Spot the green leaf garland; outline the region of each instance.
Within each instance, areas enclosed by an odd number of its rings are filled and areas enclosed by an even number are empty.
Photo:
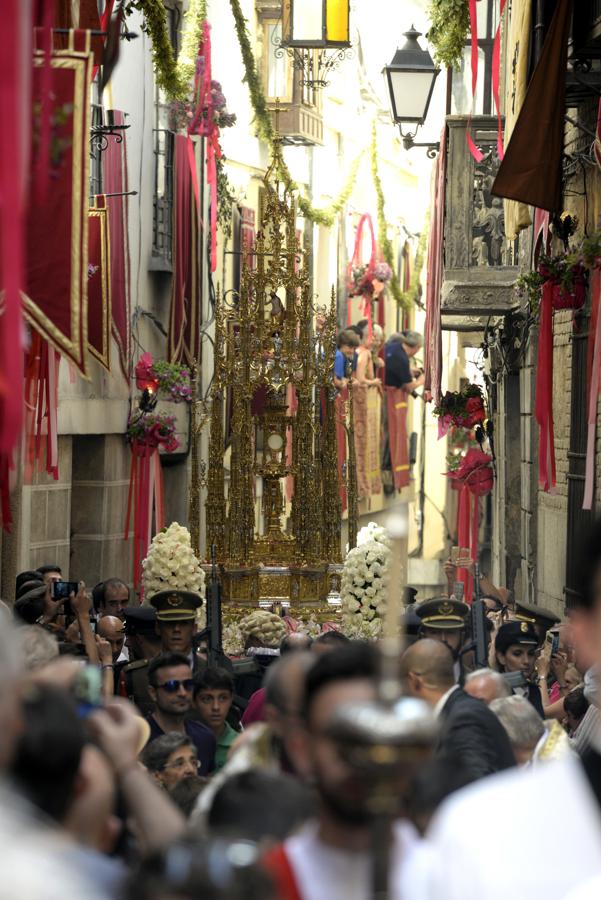
[[[470,30],[469,8],[467,0],[430,0],[428,11],[431,26],[427,34],[427,38],[433,49],[436,62],[447,67],[460,68],[464,49]]]
[[[400,287],[396,273],[396,268],[392,244],[388,236],[388,227],[385,212],[385,202],[384,193],[378,169],[377,142],[376,126],[374,121],[372,128],[371,155],[371,165],[373,181],[377,199],[378,242],[385,260],[393,272],[390,284],[390,289],[394,298],[398,304],[404,307],[408,306]]]

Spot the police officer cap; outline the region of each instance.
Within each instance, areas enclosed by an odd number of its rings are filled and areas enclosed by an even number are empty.
[[[519,644],[517,645],[537,646],[539,642],[538,636],[535,631],[532,623],[515,619],[504,624],[498,630],[495,640],[495,650],[504,653],[512,645]]]
[[[146,606],[137,606],[135,607],[127,607],[124,609],[125,625],[125,633],[129,635],[142,634],[150,634],[155,635],[156,610],[152,607]]]
[[[418,590],[411,586],[407,585],[404,589],[403,594],[403,602],[406,607],[414,603],[415,603]]]
[[[195,620],[197,610],[202,604],[202,598],[196,593],[174,589],[160,591],[150,598],[150,602],[156,611],[156,617],[159,622],[166,622]]]
[[[455,599],[444,597],[439,597],[425,601],[416,607],[416,612],[421,621],[422,626],[434,629],[445,630],[459,630],[466,627],[468,620],[470,609],[468,605]]]
[[[520,602],[516,602],[516,616],[519,620],[542,626],[548,630],[561,621],[560,617],[549,609],[532,604]]]

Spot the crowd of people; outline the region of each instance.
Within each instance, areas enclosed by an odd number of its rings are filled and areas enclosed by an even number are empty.
[[[334,373],[334,383],[338,390],[339,419],[344,420],[344,405],[349,399],[348,385],[352,382],[352,400],[354,408],[354,435],[358,493],[360,497],[368,497],[408,486],[410,465],[407,426],[408,396],[424,383],[423,369],[411,364],[414,356],[420,351],[423,341],[421,334],[410,330],[392,333],[386,341],[381,325],[362,319],[355,325],[341,331],[338,336]],[[339,428],[339,457],[342,468],[345,458],[345,434],[343,428]]]
[[[417,603],[408,589],[402,625],[406,645],[398,662],[398,689],[430,717],[435,736],[424,756],[378,747],[377,709],[383,701],[380,643],[353,641],[334,629],[313,638],[302,630],[289,633],[282,618],[267,610],[257,610],[247,620],[244,655],[233,658],[213,646],[211,632],[197,630],[201,598],[191,591],[163,590],[138,606],[124,581],[111,577],[92,590],[63,581],[60,568],[50,565],[18,575],[14,598],[0,609],[0,763],[3,773],[0,825],[6,862],[0,897],[120,900],[176,900],[226,898],[233,900],[368,900],[372,894],[374,860],[386,842],[388,897],[418,900],[504,900],[515,891],[543,900],[591,900],[601,895],[601,741],[598,682],[601,660],[601,526],[595,527],[583,558],[581,600],[562,619],[539,606],[513,603],[510,594],[482,578],[481,587],[487,612],[488,666],[476,660],[470,607],[449,594]],[[374,755],[366,768],[364,748],[336,729],[340,710],[366,706],[372,716]],[[387,826],[382,830],[382,784],[386,790]],[[450,585],[454,584],[454,563],[446,564]],[[548,851],[561,833],[561,852]]]

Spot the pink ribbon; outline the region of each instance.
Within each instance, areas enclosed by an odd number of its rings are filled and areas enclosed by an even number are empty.
[[[362,265],[362,256],[363,228],[367,226],[371,240],[371,248],[369,261],[367,264],[366,275],[370,275],[374,271],[376,260],[376,241],[372,218],[369,213],[364,213],[360,218],[357,228],[352,259],[349,265],[348,273],[350,282],[352,275],[352,271],[354,267]],[[372,336],[372,316],[371,303],[367,298],[364,302],[362,311],[368,320],[368,332],[370,340]],[[351,310],[351,303],[352,299],[349,295],[347,305],[347,324],[351,324],[352,317]]]
[[[551,493],[555,493],[556,475],[554,444],[553,396],[553,282],[549,280],[543,284],[541,303],[536,378],[535,417],[539,427],[539,485],[543,490]]]
[[[475,144],[471,136],[471,124],[477,83],[478,75],[478,37],[476,0],[469,0],[469,10],[471,41],[472,102],[472,108],[468,120],[466,131],[466,140],[471,154],[478,164],[485,157]]]

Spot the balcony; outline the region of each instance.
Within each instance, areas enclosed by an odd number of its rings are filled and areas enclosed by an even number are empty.
[[[502,316],[514,310],[518,304],[513,288],[518,272],[515,256],[517,243],[510,242],[505,238],[503,201],[490,193],[499,163],[496,153],[497,121],[493,116],[474,116],[471,128],[472,138],[485,155],[481,163],[476,163],[469,151],[466,140],[467,116],[451,116],[447,119],[448,135],[446,193],[444,233],[444,271],[441,297],[442,327],[447,329],[473,331],[482,330],[490,317]]]
[[[601,59],[601,0],[588,0],[588,2],[578,2],[574,4],[572,36],[572,55],[582,60]]]

